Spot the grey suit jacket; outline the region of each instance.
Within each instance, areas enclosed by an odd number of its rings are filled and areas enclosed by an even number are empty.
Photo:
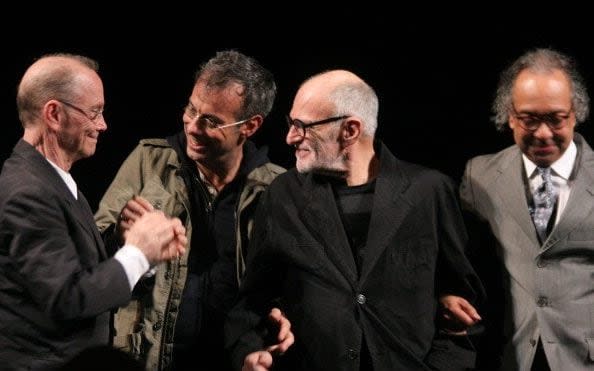
[[[109,310],[126,303],[130,296],[130,287],[121,264],[114,259],[108,258],[88,204],[81,192],[76,200],[55,169],[29,144],[21,140],[17,143],[11,156],[4,164],[0,178],[0,369],[49,370],[70,358],[86,347],[109,343]]]
[[[504,294],[495,302],[491,299],[489,306],[502,316],[501,326],[502,337],[496,340],[502,343],[502,370],[529,370],[535,353],[537,340],[541,338],[548,361],[552,370],[594,370],[594,153],[581,136],[576,134],[574,140],[578,149],[578,157],[570,180],[571,192],[566,208],[546,241],[541,246],[528,210],[524,170],[520,149],[515,145],[493,155],[480,156],[470,160],[467,164],[461,187],[461,195],[463,207],[488,224],[493,241],[476,247],[475,255],[490,254],[485,250],[494,247],[498,262],[502,263],[500,286]]]

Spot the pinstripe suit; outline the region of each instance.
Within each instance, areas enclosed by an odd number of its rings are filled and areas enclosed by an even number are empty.
[[[501,357],[502,370],[529,370],[535,353],[537,341],[541,338],[551,370],[594,370],[594,153],[581,136],[576,133],[574,139],[578,149],[577,159],[570,180],[571,191],[567,205],[550,234],[541,246],[528,210],[528,199],[526,195],[526,178],[520,149],[515,145],[495,154],[476,157],[468,162],[461,187],[462,206],[472,215],[487,225],[491,238],[490,242],[483,234],[473,255],[482,258],[484,266],[477,269],[487,285],[488,294],[491,298],[487,312],[491,313],[491,327],[488,332],[489,344],[483,351],[490,351],[492,356]],[[501,263],[500,275],[496,278],[492,273],[499,271],[494,266],[495,262]],[[501,346],[500,353],[492,351],[495,344]],[[484,364],[495,365],[492,358]]]

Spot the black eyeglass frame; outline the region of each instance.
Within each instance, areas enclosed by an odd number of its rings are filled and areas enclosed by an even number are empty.
[[[292,119],[288,114],[286,117],[287,125],[289,130],[293,126],[302,132],[302,136],[305,136],[307,128],[315,126],[329,123],[345,119],[351,116],[349,115],[344,115],[332,117],[309,123],[306,123],[298,119]]]

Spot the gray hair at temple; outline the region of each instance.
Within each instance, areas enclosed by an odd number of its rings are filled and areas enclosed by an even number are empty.
[[[335,89],[330,93],[329,100],[334,104],[337,116],[348,113],[357,116],[362,119],[364,125],[363,130],[364,134],[373,137],[377,128],[377,124],[379,105],[378,97],[373,88],[360,78],[356,79],[350,79],[337,85]]]
[[[205,63],[201,65],[195,76],[195,81],[205,80],[207,88],[223,89],[232,83],[238,83],[245,89],[241,93],[243,97],[242,107],[239,113],[240,119],[244,119],[249,118],[255,115],[260,115],[264,118],[270,113],[275,99],[277,89],[272,73],[260,65],[255,59],[233,50],[222,51],[217,52],[216,55]]]
[[[504,130],[509,120],[509,114],[513,108],[512,105],[512,88],[518,76],[522,71],[527,69],[535,71],[549,71],[557,69],[563,71],[571,82],[572,94],[572,107],[575,113],[577,125],[587,119],[589,114],[589,98],[584,80],[577,69],[576,63],[573,59],[566,55],[554,50],[546,48],[538,48],[530,51],[522,55],[516,60],[505,70],[501,74],[494,101],[492,107],[494,113],[493,120],[498,130]]]
[[[40,108],[48,101],[52,99],[70,100],[77,83],[78,71],[70,64],[65,64],[57,63],[52,68],[48,68],[36,73],[34,77],[30,77],[27,81],[21,80],[17,88],[17,108],[20,121],[25,126],[32,121]],[[85,56],[66,53],[54,53],[44,55],[38,58],[37,61],[47,58],[61,58],[73,60],[83,65],[96,72],[99,70],[99,64],[94,60]]]

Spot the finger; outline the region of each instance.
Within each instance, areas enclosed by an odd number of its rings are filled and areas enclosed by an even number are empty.
[[[273,359],[271,354],[265,351],[259,351],[248,354],[244,360],[244,364],[242,370],[246,371],[251,370],[257,371],[262,370],[266,370],[272,366]]]
[[[136,207],[140,208],[146,212],[147,211],[149,212],[155,210],[154,206],[147,200],[139,195],[135,195],[132,200],[136,202]]]
[[[473,320],[478,321],[482,319],[481,317],[475,308],[469,302],[465,301],[460,303],[460,305],[462,308]]]
[[[474,319],[469,316],[465,311],[460,308],[462,307],[457,307],[455,308],[451,308],[450,310],[452,314],[455,318],[458,321],[468,326],[474,324]]]
[[[126,219],[122,218],[121,220],[120,218],[119,228],[125,232],[126,231],[130,229],[133,223],[128,219]]]
[[[290,330],[290,323],[286,317],[282,313],[279,308],[273,308],[269,314],[269,319],[277,325],[279,329],[279,332],[277,338],[282,341]]]
[[[132,199],[127,202],[125,209],[129,211],[132,214],[139,217],[140,216],[144,215],[146,212],[150,212],[154,210],[152,206],[145,199],[143,204],[137,200],[135,195],[135,198]]]
[[[289,332],[283,339],[279,339],[280,341],[279,343],[268,347],[266,349],[268,352],[274,355],[281,355],[285,353],[294,343],[294,336],[292,332]]]

